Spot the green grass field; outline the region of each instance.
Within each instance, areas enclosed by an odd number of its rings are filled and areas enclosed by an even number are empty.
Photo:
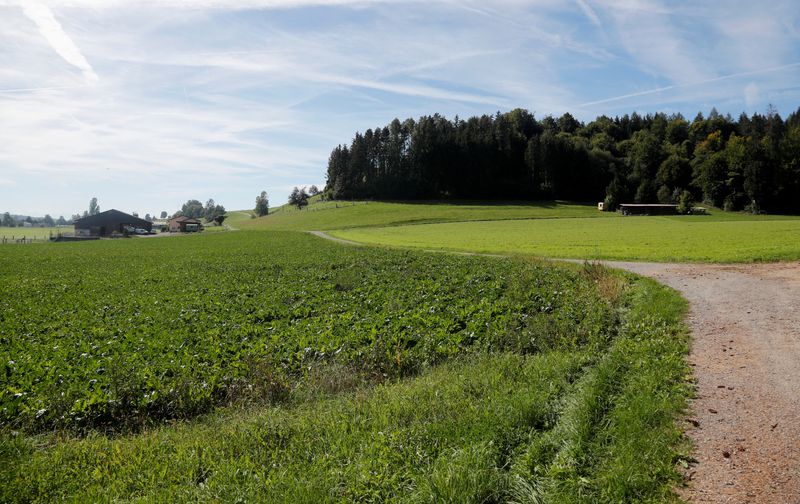
[[[689,395],[684,301],[674,292],[653,282],[593,265],[555,265],[528,256],[654,260],[737,261],[800,258],[800,218],[788,216],[756,216],[712,210],[711,216],[627,217],[598,212],[594,206],[560,202],[523,204],[314,202],[305,210],[282,206],[266,218],[253,219],[249,211],[229,212],[226,225],[243,231],[154,240],[111,240],[0,247],[0,502],[102,501],[441,502],[661,502],[677,500],[672,492],[689,451],[677,422]],[[338,237],[389,247],[348,247],[305,234],[306,230],[326,230]],[[408,247],[509,254],[509,258],[433,254]]]
[[[340,238],[375,245],[458,251],[517,254],[562,258],[696,262],[744,262],[800,259],[800,217],[784,215],[755,215],[711,209],[709,215],[654,217],[623,217],[616,213],[599,212],[594,205],[564,202],[493,204],[482,202],[429,202],[407,203],[375,202],[315,202],[302,211],[285,205],[266,217],[254,219],[243,213],[234,213],[234,226],[243,229],[266,230],[321,230]]]
[[[64,227],[49,227],[41,228],[33,227],[29,228],[19,227],[0,227],[0,241],[4,237],[11,241],[13,236],[14,239],[24,237],[29,238],[33,238],[40,240],[43,238],[49,238],[51,234],[56,236],[59,232],[66,233],[73,233],[73,226],[66,226]]]
[[[800,219],[779,218],[770,221],[766,216],[753,217],[722,214],[710,216],[672,217],[622,217],[606,219],[562,219],[451,223],[337,230],[330,232],[333,236],[364,243],[403,247],[493,253],[507,253],[559,258],[599,259],[669,262],[736,262],[794,260],[800,259]]]
[[[591,265],[560,266],[523,259],[498,259],[343,246],[297,232],[241,232],[170,239],[97,241],[0,248],[0,475],[0,502],[98,501],[445,502],[656,502],[673,499],[670,489],[680,480],[674,465],[686,455],[675,419],[686,406],[687,386],[685,305],[675,292],[651,282]]]
[[[616,214],[599,212],[593,205],[564,202],[524,202],[503,204],[488,202],[422,202],[406,203],[376,202],[343,202],[330,201],[314,203],[301,211],[288,206],[279,207],[278,211],[267,216],[239,223],[242,229],[282,230],[324,230],[426,223],[491,220],[583,217],[590,218],[614,217]]]

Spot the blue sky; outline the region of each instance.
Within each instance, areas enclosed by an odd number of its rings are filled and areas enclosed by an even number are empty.
[[[721,113],[764,112],[770,103],[784,116],[800,107],[800,13],[795,0],[757,1],[557,0],[440,1],[264,0],[0,0],[0,211],[39,215],[68,215],[85,210],[91,197],[98,197],[101,208],[148,213],[176,210],[186,199],[213,199],[230,209],[251,208],[259,191],[267,189],[272,204],[282,204],[293,185],[324,185],[327,158],[334,145],[349,142],[354,133],[399,119],[435,113],[463,117],[524,107],[540,116],[570,112],[585,122],[601,114],[680,112],[690,118],[715,106]]]

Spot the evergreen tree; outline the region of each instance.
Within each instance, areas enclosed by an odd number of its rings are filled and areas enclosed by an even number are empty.
[[[523,109],[450,121],[437,114],[402,121],[395,119],[387,125],[356,134],[350,144],[336,146],[329,157],[326,190],[332,199],[510,198],[552,198],[598,200],[606,195],[611,207],[623,202],[678,202],[684,190],[711,203],[733,209],[755,209],[786,210],[800,207],[800,122],[800,109],[784,121],[774,110],[733,119],[712,109],[707,118],[701,112],[690,122],[680,115],[650,114],[643,116],[636,113],[613,118],[602,116],[584,125],[568,113],[556,119],[548,115],[539,120]]]

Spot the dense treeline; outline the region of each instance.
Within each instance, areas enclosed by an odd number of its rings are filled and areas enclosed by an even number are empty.
[[[627,115],[611,118],[603,115],[585,125],[568,113],[556,119],[550,116],[539,119],[526,110],[517,109],[507,113],[451,121],[439,115],[391,122],[388,126],[356,134],[351,144],[335,147],[329,159],[326,192],[333,199],[391,199],[472,198],[604,200],[612,208],[621,202],[676,202],[686,190],[696,199],[732,210],[800,211],[800,108],[784,121],[772,108],[765,114],[741,115],[737,121],[714,110],[705,118],[701,112],[690,122],[679,114]]]

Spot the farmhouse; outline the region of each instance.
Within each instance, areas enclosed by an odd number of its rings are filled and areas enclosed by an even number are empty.
[[[622,214],[626,216],[631,215],[672,215],[677,214],[677,205],[673,204],[620,204],[619,209]]]
[[[112,209],[97,214],[81,218],[74,222],[75,236],[109,236],[113,233],[124,233],[124,228],[129,227],[146,229],[149,233],[151,229],[151,223],[145,220],[114,209]]]
[[[200,221],[196,219],[185,216],[178,216],[169,220],[169,232],[193,232],[202,230],[202,225]]]

